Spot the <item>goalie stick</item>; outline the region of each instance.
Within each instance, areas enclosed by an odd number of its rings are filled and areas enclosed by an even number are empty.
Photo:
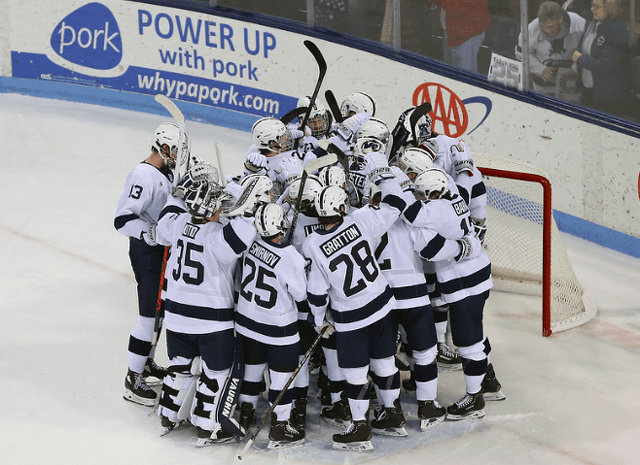
[[[157,345],[160,334],[161,328],[161,320],[163,316],[163,307],[162,294],[164,286],[164,278],[169,251],[169,247],[164,247],[163,257],[162,261],[159,287],[157,299],[155,315],[154,328],[152,340],[151,344],[153,348]]]
[[[314,105],[321,86],[327,71],[327,64],[322,54],[316,45],[312,42],[305,39],[304,44],[314,57],[317,63],[319,70],[319,74],[314,91],[310,98],[309,103],[300,126],[301,130],[303,131]],[[296,139],[294,145],[293,150],[297,150],[300,139]]]
[[[178,143],[178,155],[177,153],[175,172],[173,182],[173,186],[176,187],[181,178],[186,174],[189,168],[190,156],[189,144],[190,146],[189,136],[186,130],[185,118],[184,115],[173,101],[163,94],[155,94],[155,100],[159,103],[169,112],[176,123],[180,131],[180,137]]]
[[[325,167],[334,164],[338,161],[338,156],[334,153],[329,153],[309,163],[304,168],[300,180],[300,185],[298,191],[298,195],[296,199],[295,207],[289,231],[288,238],[290,242],[293,240],[297,219],[302,202],[302,195],[304,191],[304,188],[308,175]]]
[[[240,460],[242,460],[242,456],[252,445],[259,433],[266,423],[266,422],[271,420],[271,415],[275,408],[276,408],[289,387],[296,377],[326,332],[331,326],[327,326],[318,334],[292,374],[270,407],[268,411],[264,414],[260,423],[237,457]]]
[[[410,116],[409,121],[412,133],[413,139],[415,142],[417,139],[415,130],[415,126],[418,120],[423,116],[427,114],[432,111],[432,106],[430,102],[426,102],[418,106],[417,106]]]

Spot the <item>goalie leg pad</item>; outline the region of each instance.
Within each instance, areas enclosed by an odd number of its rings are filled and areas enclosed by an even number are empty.
[[[192,386],[198,378],[189,371],[193,361],[180,357],[175,357],[171,362],[168,373],[164,378],[158,412],[159,416],[168,418],[171,422],[178,422],[185,418],[180,418],[179,412],[184,404],[190,409],[193,395]]]

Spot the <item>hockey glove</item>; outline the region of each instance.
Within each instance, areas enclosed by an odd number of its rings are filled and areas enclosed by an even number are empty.
[[[486,224],[486,218],[471,218],[471,222],[474,229],[475,235],[479,240],[481,244],[485,244],[484,243],[485,234],[487,229]]]
[[[151,223],[153,224],[150,224],[146,231],[142,231],[142,237],[146,243],[150,246],[157,246],[158,244],[156,241],[156,223]]]
[[[453,259],[457,262],[468,258],[474,253],[476,247],[480,247],[479,240],[473,234],[469,234],[456,241],[460,247],[460,251],[458,255]]]
[[[370,181],[376,185],[385,180],[395,178],[395,176],[388,164],[386,156],[379,152],[369,152],[364,155],[365,164],[363,172],[368,175]]]
[[[249,175],[254,174],[265,175],[268,170],[268,165],[266,156],[258,152],[250,151],[247,155],[245,160],[244,167],[244,174]]]
[[[174,196],[184,200],[187,190],[197,185],[197,183],[192,176],[191,172],[187,172],[179,181],[173,193]]]
[[[473,171],[474,165],[471,151],[465,142],[460,141],[458,144],[451,146],[450,153],[456,175],[466,172],[469,176],[473,176]]]
[[[342,140],[346,142],[350,141],[353,135],[363,123],[367,122],[370,118],[370,114],[366,113],[357,113],[341,122],[336,124],[335,132]]]
[[[302,168],[297,158],[290,157],[292,158],[286,158],[282,160],[275,170],[276,175],[276,179],[279,184],[285,188],[289,186],[292,182],[300,177],[302,173]]]

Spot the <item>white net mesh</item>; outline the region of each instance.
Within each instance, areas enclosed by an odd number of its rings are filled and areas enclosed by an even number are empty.
[[[494,176],[483,176],[487,191],[487,229],[484,246],[492,259],[492,270],[496,289],[509,292],[542,295],[543,289],[543,228],[548,227],[551,231],[550,328],[552,332],[562,331],[584,324],[595,316],[596,308],[586,292],[578,281],[567,255],[562,239],[554,220],[548,225],[544,225],[543,207],[544,191],[541,183]],[[491,168],[520,173],[530,173],[549,179],[545,172],[535,167],[516,161],[483,154],[474,154],[474,161],[479,168]]]

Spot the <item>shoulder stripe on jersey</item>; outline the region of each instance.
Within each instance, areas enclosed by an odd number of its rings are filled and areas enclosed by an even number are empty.
[[[471,198],[476,198],[485,194],[486,194],[486,187],[484,183],[485,182],[481,182],[472,186]]]
[[[245,315],[236,312],[235,319],[236,324],[262,335],[273,338],[280,338],[294,336],[298,333],[298,321],[296,315],[296,321],[285,326],[277,326],[258,322]]]
[[[382,202],[388,204],[388,205],[397,209],[401,212],[405,209],[407,204],[406,204],[405,200],[395,195],[391,194],[389,194],[382,199]]]
[[[336,323],[351,323],[361,321],[376,313],[380,310],[390,301],[393,296],[393,292],[388,285],[383,292],[374,299],[364,306],[357,309],[346,311],[337,311],[332,309],[331,315]]]
[[[186,213],[186,210],[176,205],[171,205],[169,206],[164,208],[161,212],[159,216],[159,219],[163,218],[166,214],[177,213],[177,214]]]
[[[412,204],[405,210],[403,214],[406,219],[412,224],[415,220],[421,208],[422,204],[420,201],[417,201]]]
[[[165,308],[167,312],[191,318],[212,321],[233,321],[233,308],[225,309],[218,309],[181,304],[167,299],[165,303]]]
[[[438,233],[434,238],[430,240],[426,247],[423,248],[420,252],[421,257],[428,260],[432,258],[441,250],[447,240]]]
[[[326,305],[327,305],[328,300],[328,296],[327,294],[321,295],[317,295],[307,292],[307,299],[309,304],[312,305],[316,307],[322,307]]]
[[[470,289],[487,280],[491,277],[491,266],[489,263],[487,266],[465,277],[459,277],[453,280],[442,283],[438,281],[438,288],[441,294],[446,295],[454,294],[454,293],[463,289]]]
[[[229,223],[223,227],[223,235],[225,240],[233,250],[238,255],[242,253],[247,249],[247,245],[239,238],[230,223]]]
[[[115,218],[114,222],[114,226],[116,230],[118,230],[124,226],[127,222],[138,219],[139,217],[138,215],[134,214],[129,214],[131,215],[120,216]]]

